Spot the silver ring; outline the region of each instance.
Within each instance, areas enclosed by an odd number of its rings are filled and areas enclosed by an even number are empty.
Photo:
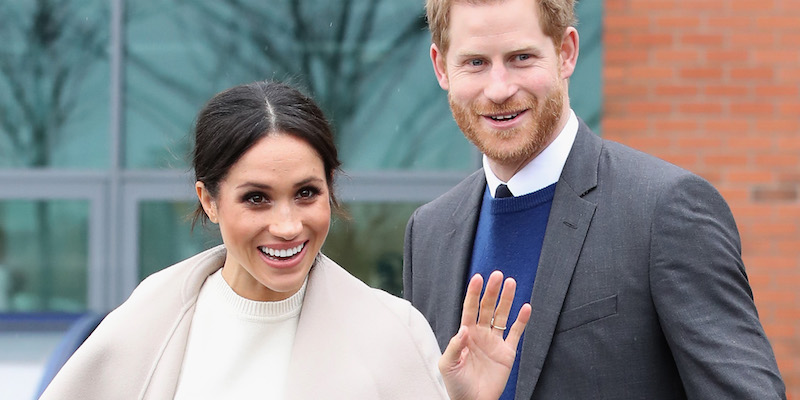
[[[491,327],[491,328],[500,330],[502,331],[504,331],[508,328],[505,326],[498,326],[494,325],[494,319],[493,317],[490,323]]]

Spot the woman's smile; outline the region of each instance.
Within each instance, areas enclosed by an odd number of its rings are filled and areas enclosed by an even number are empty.
[[[295,255],[301,251],[305,245],[306,241],[297,246],[287,249],[285,248],[281,249],[263,246],[260,249],[263,253],[274,258],[279,259],[283,259],[291,257]]]
[[[292,247],[287,248],[286,245],[266,246],[259,247],[260,252],[262,253],[268,265],[275,268],[290,268],[296,266],[306,254],[305,250],[307,241]]]

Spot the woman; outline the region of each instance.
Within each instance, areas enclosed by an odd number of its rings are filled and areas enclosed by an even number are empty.
[[[332,191],[334,176],[340,165],[329,124],[313,101],[287,85],[268,81],[231,88],[213,97],[199,113],[195,131],[194,167],[199,204],[195,219],[219,224],[223,244],[158,272],[141,283],[126,302],[110,314],[57,375],[41,399],[203,398],[396,399],[477,398],[496,399],[505,385],[519,339],[531,312],[526,304],[504,341],[503,336],[515,285],[512,279],[506,280],[498,303],[502,275],[498,272],[489,277],[483,299],[478,301],[483,284],[479,275],[471,280],[466,297],[461,329],[441,357],[428,323],[409,303],[364,284],[319,252],[328,233],[331,211],[338,206]]]

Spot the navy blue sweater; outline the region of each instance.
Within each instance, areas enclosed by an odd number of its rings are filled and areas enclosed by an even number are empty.
[[[469,278],[478,272],[486,279],[493,270],[501,270],[505,277],[513,277],[518,284],[507,327],[512,325],[522,305],[530,300],[546,227],[555,191],[556,183],[545,188],[523,196],[496,199],[492,198],[487,187],[484,195],[473,248]],[[520,359],[518,353],[505,390],[500,399],[513,399],[514,395]],[[522,339],[517,350],[521,349]]]

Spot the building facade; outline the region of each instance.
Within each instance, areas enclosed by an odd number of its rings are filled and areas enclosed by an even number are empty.
[[[339,177],[337,191],[352,219],[335,221],[323,251],[369,283],[399,295],[403,232],[408,216],[419,205],[438,196],[480,165],[480,156],[458,131],[432,72],[421,0],[331,2],[318,0],[238,1],[13,0],[0,3],[0,166],[0,316],[39,320],[91,310],[105,312],[123,301],[142,278],[220,241],[214,229],[191,228],[187,218],[196,204],[189,162],[192,123],[197,112],[212,94],[233,85],[263,79],[289,80],[317,99],[334,125],[345,174]],[[573,108],[598,133],[665,159],[702,175],[718,187],[733,209],[741,233],[745,263],[763,324],[776,352],[790,398],[800,398],[800,174],[800,2],[793,0],[580,0],[581,57],[570,89]]]

